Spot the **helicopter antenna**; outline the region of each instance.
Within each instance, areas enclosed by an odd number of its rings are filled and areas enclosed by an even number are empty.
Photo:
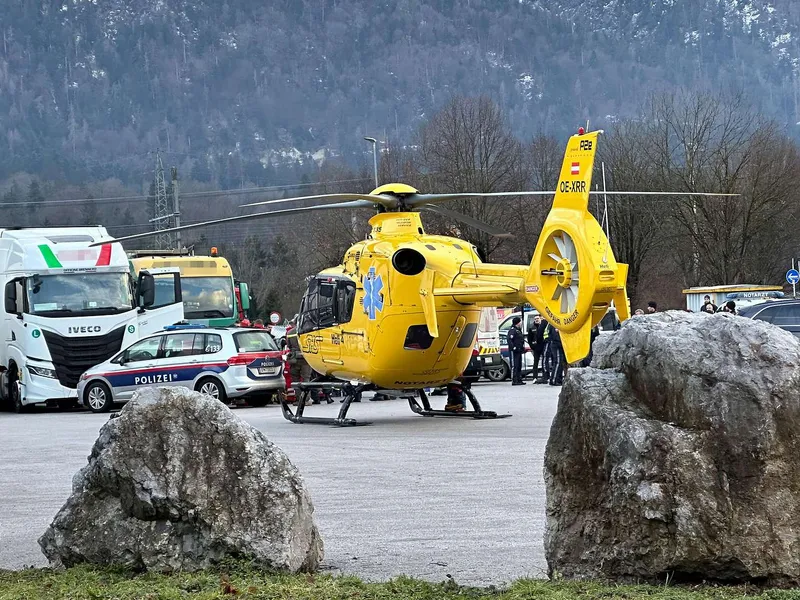
[[[601,165],[603,184],[604,210],[603,215],[603,223],[605,226],[606,235],[607,239],[607,245],[606,250],[604,254],[604,260],[607,260],[608,249],[610,245],[610,233],[606,187],[605,164],[601,161]]]

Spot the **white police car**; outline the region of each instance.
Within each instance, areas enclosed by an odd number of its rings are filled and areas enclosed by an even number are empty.
[[[165,326],[164,331],[139,340],[107,361],[89,369],[81,377],[77,387],[78,398],[95,413],[108,411],[114,402],[128,401],[135,391],[144,387],[181,386],[207,394],[224,401],[243,397],[251,406],[264,406],[274,394],[285,388],[281,353],[270,334],[261,329],[229,328],[215,328],[192,325]]]

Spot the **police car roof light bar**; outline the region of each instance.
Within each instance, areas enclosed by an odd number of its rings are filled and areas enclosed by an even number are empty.
[[[209,328],[205,325],[195,324],[180,324],[178,325],[172,325],[164,326],[163,329],[168,331],[186,329],[196,329]]]

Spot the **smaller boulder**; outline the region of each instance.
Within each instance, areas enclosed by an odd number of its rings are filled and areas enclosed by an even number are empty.
[[[230,409],[211,397],[179,388],[141,389],[116,417],[103,425],[86,466],[74,476],[72,494],[38,542],[51,565],[67,567],[81,563],[122,566],[139,570],[195,570],[209,567],[229,557],[249,559],[266,568],[291,572],[316,570],[323,556],[323,544],[313,518],[313,505],[299,473],[283,452],[261,433],[234,415]]]

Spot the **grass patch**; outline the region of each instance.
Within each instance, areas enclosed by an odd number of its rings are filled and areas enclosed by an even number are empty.
[[[120,570],[78,567],[62,571],[35,569],[20,571],[0,571],[0,600],[208,600],[212,599],[273,600],[383,600],[387,599],[430,600],[516,600],[619,599],[682,600],[760,598],[773,600],[795,598],[800,599],[800,590],[767,590],[750,587],[678,586],[620,586],[591,583],[552,582],[541,580],[520,580],[505,589],[463,587],[451,581],[435,584],[403,577],[382,583],[365,583],[355,577],[322,575],[276,575],[238,565],[228,569],[167,575],[151,573],[135,574]]]

